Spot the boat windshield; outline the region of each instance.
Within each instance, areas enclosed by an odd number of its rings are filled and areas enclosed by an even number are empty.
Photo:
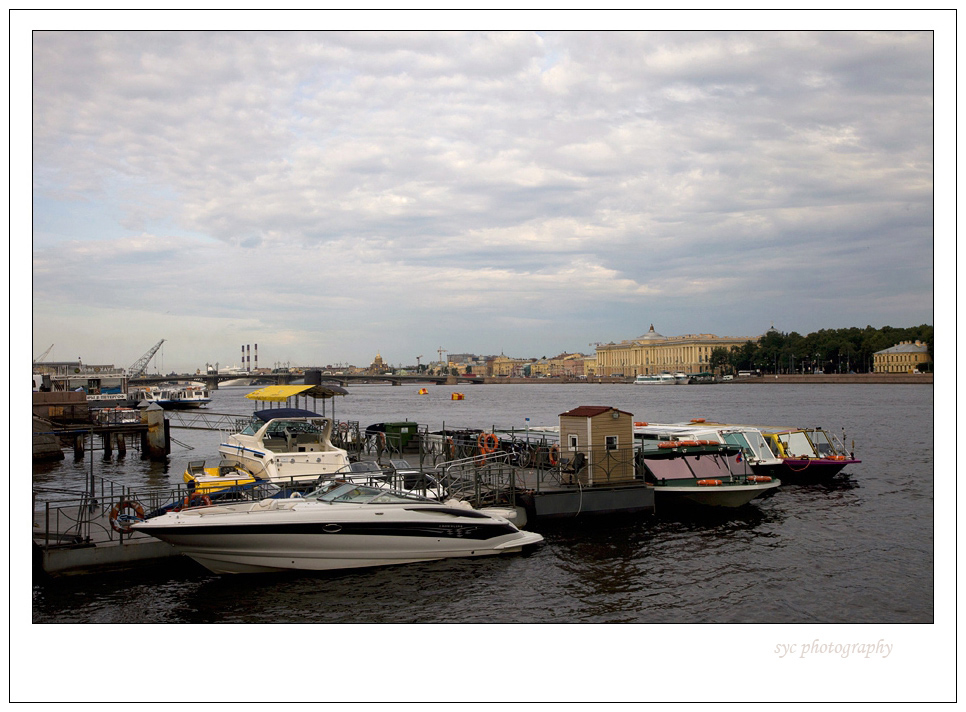
[[[747,455],[752,455],[760,459],[774,459],[775,457],[764,436],[758,430],[743,430],[741,431],[722,431],[722,435],[726,443],[733,444],[741,446]]]
[[[412,504],[418,502],[423,503],[431,500],[416,495],[346,482],[329,482],[308,494],[303,496],[307,499],[315,499],[319,501],[333,503],[376,504]]]
[[[808,431],[808,434],[818,454],[823,457],[829,457],[839,454],[826,431],[821,429]]]
[[[275,419],[267,422],[254,416],[240,434],[246,435],[254,435],[269,422],[269,426],[266,430],[265,437],[284,437],[288,435],[319,434],[323,432],[325,420],[297,420]]]
[[[787,456],[792,457],[816,457],[817,453],[806,433],[799,431],[792,432],[778,435],[778,439],[784,448]]]

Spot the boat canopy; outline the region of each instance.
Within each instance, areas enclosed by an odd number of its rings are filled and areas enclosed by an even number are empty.
[[[347,395],[348,391],[342,387],[331,384],[318,384],[314,385],[275,385],[262,388],[246,395],[248,399],[267,402],[286,402],[290,397],[302,395],[315,398],[330,398],[336,395]]]
[[[253,415],[261,421],[267,422],[273,419],[321,417],[323,417],[312,411],[296,408],[276,408],[274,409],[267,409],[253,412]]]

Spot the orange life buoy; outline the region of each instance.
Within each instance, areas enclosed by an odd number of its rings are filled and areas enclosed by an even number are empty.
[[[109,521],[112,529],[120,533],[126,533],[130,531],[130,524],[126,523],[122,524],[118,522],[119,517],[122,511],[129,508],[134,510],[136,517],[140,520],[144,520],[144,512],[143,507],[137,502],[132,502],[123,498],[119,503],[113,506],[109,514]]]
[[[645,427],[649,424],[646,422],[636,421],[633,423],[635,427]]]
[[[340,433],[344,434],[348,433],[349,429],[348,423],[345,422],[341,422],[338,427]]]
[[[482,433],[478,436],[477,443],[481,453],[485,454],[495,452],[497,451],[499,443],[497,436],[493,433]]]
[[[749,482],[764,483],[771,482],[772,478],[769,476],[759,476],[751,475],[746,478]]]
[[[678,445],[684,447],[691,447],[700,445],[698,441],[690,440],[680,441],[679,440]]]
[[[680,444],[676,441],[666,441],[658,443],[658,448],[664,449],[668,449],[677,447]]]
[[[559,449],[557,445],[554,445],[549,448],[548,458],[551,465],[556,465],[559,461]]]
[[[704,479],[697,481],[697,485],[702,486],[718,486],[722,485],[722,480],[718,479]]]
[[[695,423],[702,423],[706,422],[706,418],[692,418],[690,422]]]
[[[208,495],[199,492],[195,492],[185,497],[183,504],[183,508],[189,508],[195,506],[211,506],[212,502]],[[201,504],[197,505],[193,503],[198,500]]]

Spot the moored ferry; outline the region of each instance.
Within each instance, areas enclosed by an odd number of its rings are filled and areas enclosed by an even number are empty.
[[[155,403],[167,410],[179,410],[197,408],[205,406],[212,401],[206,386],[192,384],[180,385],[149,386],[132,389],[129,397],[135,406],[143,402]]]
[[[634,385],[675,385],[677,381],[674,375],[666,372],[658,374],[639,374],[634,381]]]

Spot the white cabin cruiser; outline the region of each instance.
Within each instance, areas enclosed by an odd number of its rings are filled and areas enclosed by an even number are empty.
[[[219,447],[219,452],[224,460],[248,471],[257,479],[270,481],[281,486],[314,482],[321,476],[334,474],[347,469],[350,464],[347,451],[337,447],[331,443],[332,420],[308,410],[292,408],[277,408],[256,411],[247,426],[240,432],[229,434]]]
[[[184,509],[133,524],[133,528],[165,541],[215,573],[251,573],[290,570],[325,570],[369,567],[438,560],[448,558],[486,556],[520,551],[522,547],[543,542],[541,534],[521,531],[507,519],[460,506],[430,500],[410,494],[347,482],[328,482],[305,496]]]
[[[676,381],[675,376],[666,372],[658,374],[641,374],[636,377],[633,383],[637,385],[675,385]]]

